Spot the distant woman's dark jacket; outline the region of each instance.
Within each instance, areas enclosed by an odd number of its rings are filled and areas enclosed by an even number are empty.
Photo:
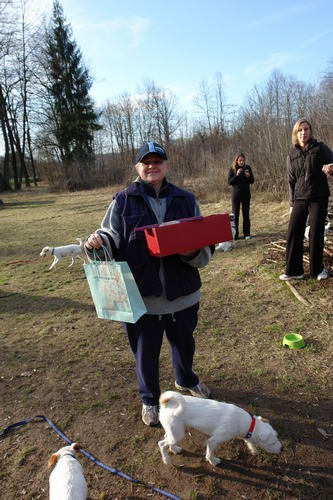
[[[322,198],[328,198],[330,194],[327,178],[326,174],[321,171],[324,164],[333,163],[333,153],[326,145],[313,139],[308,144],[304,150],[298,145],[292,147],[287,158],[287,166],[289,189],[289,200],[290,206],[293,206],[295,200],[316,200]]]
[[[228,184],[232,186],[234,190],[240,194],[246,194],[250,195],[250,184],[254,184],[254,177],[250,165],[245,165],[241,174],[237,176],[233,169],[231,167],[228,174]],[[244,171],[249,170],[250,176],[246,178]]]

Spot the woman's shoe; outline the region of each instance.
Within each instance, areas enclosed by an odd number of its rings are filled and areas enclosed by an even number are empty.
[[[321,281],[319,280],[324,280],[330,277],[330,273],[325,269],[324,268],[320,274],[318,274],[317,279],[317,280]]]
[[[295,279],[301,280],[305,278],[305,276],[304,274],[298,275],[293,275],[295,276],[285,274],[281,274],[279,277],[279,279],[283,281],[287,281]]]

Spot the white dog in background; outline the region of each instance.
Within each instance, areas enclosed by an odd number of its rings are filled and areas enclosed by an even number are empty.
[[[310,229],[310,225],[307,225],[305,229],[305,231],[304,236],[306,240],[309,240]],[[330,222],[329,222],[325,225],[325,229],[324,234],[326,235],[330,230]],[[327,241],[327,237],[324,237],[324,241]]]
[[[281,452],[282,446],[278,439],[277,433],[268,422],[260,417],[254,417],[244,410],[234,405],[209,399],[205,399],[189,396],[185,396],[173,391],[167,391],[160,396],[160,410],[159,419],[165,431],[165,438],[158,442],[163,462],[168,465],[172,463],[167,449],[176,454],[183,450],[176,444],[185,437],[185,427],[192,427],[210,436],[207,442],[206,453],[206,460],[212,465],[217,465],[222,461],[214,455],[216,448],[221,444],[235,437],[242,438],[253,455],[257,454],[256,445],[271,453],[277,454]]]
[[[63,257],[70,256],[71,258],[71,263],[69,267],[73,265],[76,258],[79,258],[84,261],[84,260],[81,256],[83,249],[83,244],[81,239],[76,238],[79,244],[74,244],[56,247],[50,247],[48,246],[44,247],[40,253],[41,258],[47,255],[53,255],[54,259],[49,269],[50,270],[55,267],[55,266]]]
[[[72,445],[63,447],[50,456],[48,463],[49,467],[56,465],[49,477],[49,500],[87,500],[87,485],[84,476],[82,467],[76,457],[76,450],[80,450],[80,445],[77,443],[73,443]]]
[[[230,212],[229,216],[231,228],[232,235],[234,239],[229,241],[218,243],[215,248],[216,251],[225,251],[223,252],[229,251],[233,248],[234,244],[234,240],[236,233],[235,223],[234,214]]]

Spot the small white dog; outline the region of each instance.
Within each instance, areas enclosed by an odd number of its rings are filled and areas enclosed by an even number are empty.
[[[74,244],[56,247],[50,247],[48,246],[44,247],[40,253],[41,258],[47,255],[53,255],[54,259],[49,269],[50,270],[55,267],[55,266],[63,257],[70,256],[71,258],[71,263],[69,267],[73,265],[76,258],[79,258],[84,261],[80,254],[82,253],[83,249],[83,244],[81,239],[77,238],[77,241],[79,241],[79,244]]]
[[[234,214],[230,212],[229,216],[231,228],[232,236],[233,236],[233,240],[218,243],[215,247],[216,252],[217,251],[225,251],[223,252],[229,251],[233,248],[234,244],[234,239],[236,234],[235,221]]]
[[[80,449],[80,445],[77,443],[73,443],[72,445],[63,447],[50,456],[48,463],[49,467],[56,465],[49,477],[49,500],[87,500],[87,485],[84,476],[82,466],[76,458],[76,450]]]
[[[260,417],[254,417],[244,410],[234,405],[209,399],[205,399],[189,396],[185,396],[173,391],[167,391],[160,396],[160,408],[159,419],[165,431],[165,438],[158,443],[162,457],[163,462],[168,465],[171,461],[168,450],[176,454],[183,450],[176,444],[185,437],[185,427],[192,427],[210,436],[207,442],[206,453],[206,460],[212,465],[217,465],[222,461],[214,455],[216,448],[221,444],[235,437],[242,438],[253,455],[257,454],[256,445],[271,453],[279,454],[282,446],[278,439],[277,433],[268,422]]]
[[[310,227],[308,224],[305,229],[305,231],[304,236],[306,240],[309,240],[310,228]],[[330,230],[330,222],[329,222],[325,225],[325,229],[324,234],[326,235]],[[327,241],[327,237],[325,235],[324,240],[325,241]]]

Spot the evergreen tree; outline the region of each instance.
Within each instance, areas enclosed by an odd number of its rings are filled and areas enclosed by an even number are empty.
[[[72,36],[72,31],[70,25],[66,23],[62,7],[58,0],[54,0],[52,17],[50,26],[46,34],[46,48],[45,46],[47,87],[49,102],[48,118],[58,155],[65,167],[66,176],[70,175],[68,167],[73,164],[87,167],[93,159],[93,145],[94,131],[101,128],[98,123],[98,116],[94,109],[94,105],[89,95],[89,91],[92,85],[92,80],[83,62],[81,52]]]

